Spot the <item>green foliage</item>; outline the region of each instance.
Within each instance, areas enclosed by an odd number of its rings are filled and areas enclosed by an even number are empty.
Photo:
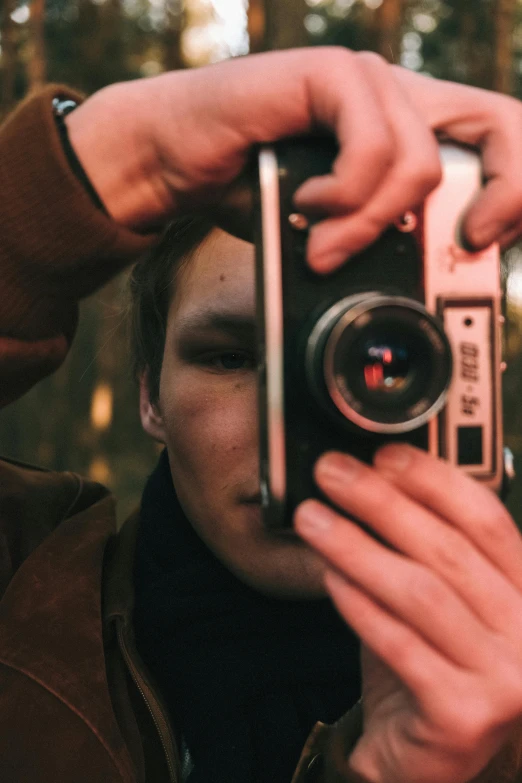
[[[179,33],[182,23],[181,0],[165,0],[162,7],[147,0],[47,0],[46,5],[44,30],[48,81],[68,84],[90,93],[110,83],[132,79],[163,70],[166,65],[180,67],[179,46]],[[21,99],[28,87],[24,66],[30,54],[31,27],[28,20],[15,25],[17,64],[16,99]],[[18,12],[27,6],[27,2],[18,2]],[[18,13],[17,18],[26,18]]]
[[[489,88],[493,86],[495,50],[495,16],[498,3],[494,0],[473,0],[404,0],[401,4],[401,18],[398,22],[401,42],[397,50],[380,52],[388,59],[438,77]],[[315,45],[342,45],[355,50],[379,50],[378,32],[380,8],[374,8],[380,3],[366,0],[310,0],[309,5],[310,44]],[[515,85],[515,94],[520,94],[520,72],[522,61],[522,7],[517,3],[513,28]]]

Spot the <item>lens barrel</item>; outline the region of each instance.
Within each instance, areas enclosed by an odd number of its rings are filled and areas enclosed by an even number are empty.
[[[366,292],[339,300],[317,320],[309,335],[305,357],[306,375],[312,391],[322,406],[332,411],[332,407],[354,425],[364,430],[377,433],[396,433],[407,432],[422,426],[443,407],[452,376],[452,356],[449,341],[437,319],[415,300],[372,292]]]

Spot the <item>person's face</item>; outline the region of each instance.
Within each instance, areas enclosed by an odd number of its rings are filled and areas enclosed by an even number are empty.
[[[252,245],[215,229],[179,274],[169,310],[158,405],[150,405],[145,382],[141,392],[141,413],[144,429],[167,446],[174,484],[180,501],[189,520],[204,542],[226,566],[242,580],[263,592],[281,596],[310,597],[323,595],[322,578],[323,567],[319,557],[294,536],[270,533],[262,527],[259,495],[255,336],[254,311],[255,306],[254,253]]]

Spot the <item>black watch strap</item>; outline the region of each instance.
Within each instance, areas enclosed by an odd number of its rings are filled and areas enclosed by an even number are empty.
[[[55,118],[56,125],[64,152],[69,165],[73,173],[82,185],[97,208],[108,214],[106,208],[80,162],[69,139],[67,126],[65,122],[65,117],[78,106],[77,102],[68,98],[55,97],[52,102],[53,113]]]

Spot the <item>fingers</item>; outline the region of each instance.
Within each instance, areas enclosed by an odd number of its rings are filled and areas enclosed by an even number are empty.
[[[304,184],[295,194],[296,207],[303,210],[325,209],[335,216],[316,224],[309,235],[308,258],[315,271],[330,272],[346,260],[347,255],[358,252],[377,238],[384,230],[407,210],[418,205],[439,182],[441,173],[439,155],[435,137],[411,103],[386,64],[377,55],[357,55],[356,66],[360,75],[359,89],[364,90],[364,95],[350,95],[350,103],[341,100],[334,126],[341,148],[331,175],[312,179]],[[367,102],[370,95],[370,116],[366,110]],[[345,89],[352,91],[352,80]]]
[[[337,268],[348,256],[374,241],[382,231],[405,211],[419,204],[438,182],[438,159],[435,155],[433,131],[457,142],[477,147],[482,157],[485,185],[466,214],[463,224],[465,237],[471,246],[481,249],[496,240],[506,247],[522,233],[522,105],[519,101],[487,91],[424,77],[398,67],[391,68],[372,54],[351,55],[350,75],[360,75],[361,93],[346,94],[353,87],[351,79],[345,79],[345,87],[334,78],[331,83],[331,101],[320,102],[316,91],[310,90],[319,121],[336,132],[341,148],[332,175],[308,181],[296,194],[296,204],[303,209],[326,209],[333,216],[315,226],[310,236],[308,257],[313,269],[325,272]],[[369,116],[362,110],[364,95],[370,104]],[[376,131],[376,107],[381,119]],[[362,187],[354,196],[354,183]],[[364,133],[361,133],[361,116],[364,120]]]
[[[520,544],[517,531],[509,517],[507,522],[502,516],[507,513],[490,492],[468,479],[463,492],[457,471],[441,464],[447,471],[437,472],[439,462],[408,447],[395,448],[394,471],[402,476],[403,485],[397,486],[397,480],[383,478],[385,457],[381,455],[380,469],[375,470],[346,455],[334,454],[324,456],[316,466],[316,482],[331,501],[345,512],[369,525],[375,533],[398,551],[429,569],[448,584],[489,628],[504,633],[510,628],[516,636],[516,643],[522,643],[522,631],[519,618],[522,614],[518,552]],[[408,460],[412,453],[418,456],[424,470],[415,469]],[[504,537],[498,534],[500,520],[508,541],[495,542]],[[425,481],[431,489],[422,490]],[[457,473],[452,482],[451,473]]]
[[[357,54],[335,47],[267,53],[188,72],[178,72],[119,86],[110,93],[99,93],[70,115],[72,140],[102,196],[116,205],[130,200],[129,216],[118,217],[131,225],[155,225],[178,212],[222,201],[223,191],[244,169],[251,146],[322,129],[333,131],[339,140],[340,152],[331,175],[309,181],[295,195],[300,208],[331,215],[311,231],[308,253],[313,268],[328,272],[378,238],[379,234],[406,210],[417,206],[437,183],[440,174],[433,130],[461,142],[481,147],[487,184],[466,216],[464,227],[469,243],[481,248],[494,239],[509,243],[522,226],[522,183],[521,103],[481,90],[431,79],[388,65],[374,55]],[[99,144],[92,146],[92,138],[99,137],[100,118],[106,117],[112,133],[105,133],[101,163],[114,158],[124,148],[133,165],[106,184],[103,173],[112,169],[91,158],[100,157]],[[127,122],[114,123],[114,99],[114,94]]]
[[[402,682],[406,683],[416,696],[436,691],[446,684],[453,682],[455,673],[454,666],[445,660],[421,637],[373,600],[361,589],[332,569],[326,572],[325,584],[339,612],[350,626],[364,642],[394,673]]]
[[[522,198],[519,191],[522,187],[519,183],[508,183],[505,172],[500,172],[490,178],[467,211],[463,221],[465,237],[472,246],[478,249],[486,247],[494,242],[498,242],[503,247],[509,247],[522,233]]]
[[[391,550],[367,534],[362,528],[330,508],[316,501],[306,501],[296,510],[295,525],[298,533],[325,558],[330,567],[326,570],[325,585],[340,613],[361,639],[391,670],[420,707],[433,731],[441,735],[446,746],[455,739],[455,747],[475,753],[487,737],[498,740],[499,727],[505,727],[520,714],[522,695],[520,659],[520,634],[512,638],[510,625],[494,633],[481,621],[472,602],[464,602],[435,571]],[[520,602],[518,622],[520,626]]]
[[[374,241],[382,231],[405,211],[418,205],[437,183],[439,174],[432,131],[458,142],[477,147],[482,157],[485,185],[464,217],[463,226],[465,238],[472,247],[483,248],[496,240],[504,247],[515,241],[522,232],[522,105],[519,101],[487,91],[424,77],[401,68],[388,66],[373,55],[357,54],[356,65],[351,61],[350,70],[360,74],[365,96],[372,96],[370,122],[363,111],[365,133],[361,134],[361,94],[352,102],[338,82],[331,82],[338,111],[318,112],[321,119],[336,132],[342,148],[331,176],[310,180],[296,193],[296,204],[303,209],[326,209],[333,216],[315,226],[310,235],[308,257],[315,271],[327,272],[337,268],[347,257]],[[375,131],[375,104],[381,116],[379,132]],[[362,184],[354,199],[354,182]],[[314,103],[318,97],[312,92]]]
[[[437,183],[440,173],[433,132],[481,148],[487,185],[470,209],[463,226],[469,243],[481,248],[496,238],[506,245],[522,226],[522,110],[520,102],[477,89],[431,79],[388,65],[375,55],[357,54],[335,47],[308,50],[267,53],[188,72],[178,72],[118,86],[95,96],[71,115],[70,126],[73,142],[102,196],[110,205],[129,204],[118,218],[130,225],[156,225],[174,214],[221,201],[224,189],[244,170],[251,146],[322,129],[333,131],[339,140],[340,152],[331,175],[309,181],[296,193],[296,203],[303,209],[330,214],[329,218],[311,231],[308,255],[313,268],[327,272],[378,238],[379,234],[406,210],[417,206]],[[117,169],[106,183],[107,160],[116,159],[123,148],[130,160],[129,169]],[[100,124],[107,127],[102,153],[97,142]],[[113,122],[123,112],[126,122]]]
[[[473,534],[481,546],[476,546],[459,527],[459,518],[448,521],[414,497],[438,509],[445,506],[442,498],[455,492],[448,466],[434,480],[431,491],[422,493],[423,469],[431,467],[433,474],[435,461],[427,455],[420,467],[413,465],[409,448],[395,447],[395,469],[385,467],[393,455],[381,450],[374,469],[342,454],[327,454],[316,465],[316,481],[323,492],[341,510],[357,516],[379,535],[377,539],[355,522],[316,500],[302,502],[295,514],[295,529],[328,563],[325,584],[340,613],[370,649],[396,674],[436,725],[462,727],[459,700],[471,719],[459,739],[476,749],[477,738],[518,716],[522,697],[520,661],[522,601],[520,593],[491,561],[505,558],[503,545],[490,557],[486,538]],[[468,492],[465,502],[479,509],[487,492],[470,481],[476,499]],[[395,473],[401,473],[407,490],[395,484]],[[434,483],[446,479],[435,492]]]
[[[485,179],[485,186],[469,210],[464,221],[464,229],[467,240],[478,249],[488,246],[492,241],[499,241],[505,246],[519,236],[522,225],[522,104],[517,100],[488,91],[434,79],[427,89],[424,78],[400,67],[394,67],[395,74],[417,108],[432,129],[456,141],[477,147],[481,154]]]
[[[395,552],[369,536],[358,526],[317,501],[305,501],[296,513],[296,527],[331,565],[381,607],[397,618],[458,666],[484,668],[494,657],[482,625],[465,604],[445,582],[427,569]]]
[[[390,445],[377,452],[374,462],[376,468],[404,493],[453,525],[456,530],[464,533],[465,537],[522,592],[522,537],[505,507],[491,491],[466,475],[463,471],[457,470],[444,461],[435,459],[425,452],[406,445]]]
[[[395,163],[396,155],[396,143],[387,112],[383,111],[381,100],[362,64],[355,55],[350,54],[350,72],[347,71],[348,62],[338,61],[337,67],[331,69],[329,83],[320,87],[324,94],[317,96],[318,104],[315,108],[317,117],[321,123],[329,121],[331,129],[336,131],[340,149],[331,174],[310,179],[299,188],[295,195],[295,203],[299,209],[319,211],[326,214],[345,215],[358,209],[369,200]]]

